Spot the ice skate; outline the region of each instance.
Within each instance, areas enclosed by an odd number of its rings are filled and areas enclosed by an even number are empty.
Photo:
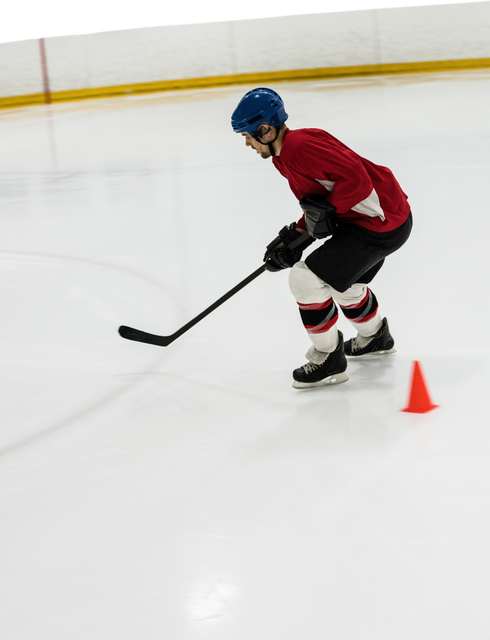
[[[393,338],[390,333],[388,323],[384,317],[381,329],[373,336],[365,337],[359,335],[355,338],[350,339],[344,343],[344,348],[346,356],[356,357],[385,355],[396,352]]]
[[[325,353],[311,347],[307,354],[309,361],[303,366],[293,371],[293,387],[300,389],[317,387],[344,382],[348,380],[348,376],[345,372],[347,367],[347,362],[344,352],[343,335],[339,331],[339,343],[335,351],[331,353]]]

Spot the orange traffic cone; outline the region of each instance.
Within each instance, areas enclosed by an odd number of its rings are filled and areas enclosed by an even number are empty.
[[[402,410],[405,412],[418,413],[425,413],[437,408],[438,405],[432,404],[420,365],[418,361],[414,361],[412,380],[408,407]]]

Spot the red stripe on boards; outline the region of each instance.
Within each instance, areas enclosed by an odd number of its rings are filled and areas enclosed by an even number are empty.
[[[46,50],[45,45],[44,38],[40,38],[39,41],[40,52],[42,73],[44,94],[45,96],[45,103],[50,105],[51,101],[51,95],[47,62]]]

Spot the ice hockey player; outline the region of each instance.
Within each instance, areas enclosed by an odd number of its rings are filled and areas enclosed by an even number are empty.
[[[306,388],[339,383],[348,380],[346,355],[356,357],[387,354],[395,351],[387,320],[380,314],[375,294],[368,286],[382,266],[386,257],[401,247],[409,237],[412,226],[412,215],[407,198],[391,171],[360,156],[325,130],[310,128],[291,130],[284,124],[288,117],[282,98],[270,88],[257,88],[245,94],[232,115],[232,129],[245,137],[245,144],[265,159],[271,158],[276,169],[285,177],[303,212],[301,219],[281,229],[277,238],[268,245],[264,259],[268,270],[275,271],[291,267],[289,286],[298,304],[302,320],[312,344],[306,355],[308,363],[293,371],[293,387]],[[337,329],[338,306],[356,329],[357,336],[344,342],[342,333]],[[304,232],[310,236],[300,249],[290,250],[286,247]],[[302,250],[316,239],[326,240],[302,261]]]

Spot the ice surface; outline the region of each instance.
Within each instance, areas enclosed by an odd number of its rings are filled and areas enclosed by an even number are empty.
[[[372,285],[396,339],[398,354],[383,359],[351,363],[347,384],[304,392],[292,389],[291,369],[303,364],[308,344],[284,273],[265,273],[166,349],[125,341],[116,332],[121,323],[164,335],[176,330],[261,265],[264,249],[280,228],[301,214],[285,180],[230,131],[230,114],[248,87],[123,97],[0,112],[0,258],[1,312],[0,531],[0,633],[5,640],[403,640],[461,640],[490,638],[490,443],[488,341],[490,70],[272,85],[286,99],[290,127],[323,127],[370,160],[390,167],[409,196],[416,222],[409,244],[388,260]],[[420,360],[436,410],[422,416],[405,413],[413,360]],[[353,331],[342,318],[339,325],[348,338]]]

